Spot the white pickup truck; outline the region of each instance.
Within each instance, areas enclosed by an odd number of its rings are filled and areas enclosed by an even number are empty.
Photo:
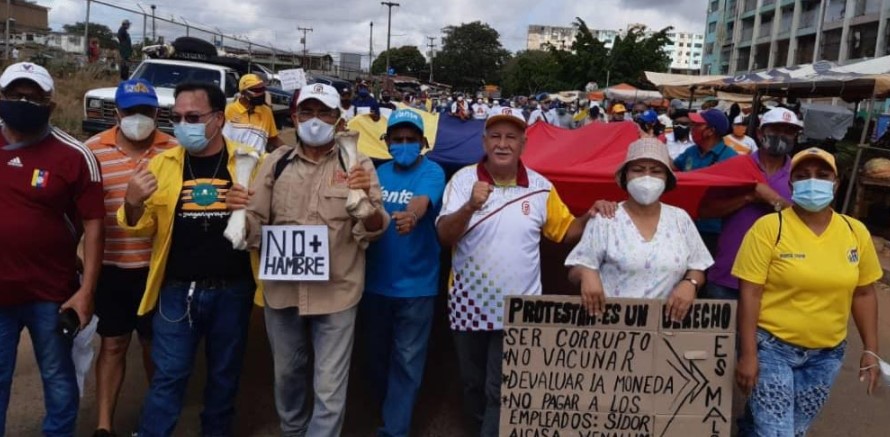
[[[170,121],[170,115],[174,102],[174,89],[178,84],[186,82],[208,82],[218,84],[230,102],[234,99],[237,93],[239,74],[237,70],[226,66],[211,63],[174,59],[145,59],[133,72],[131,79],[143,78],[155,87],[159,102],[158,126],[163,132],[172,133],[173,127]],[[84,96],[84,117],[82,123],[82,129],[85,133],[92,134],[108,129],[116,124],[115,111],[115,86],[90,90]],[[272,108],[279,126],[287,118],[291,95],[282,91],[269,88],[269,94],[271,98]]]

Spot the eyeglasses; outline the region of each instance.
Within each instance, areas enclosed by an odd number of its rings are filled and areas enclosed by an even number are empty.
[[[177,124],[181,123],[184,119],[186,123],[199,123],[203,117],[214,113],[218,111],[212,110],[203,114],[199,114],[193,113],[184,115],[175,113],[171,114],[170,119],[172,123]]]
[[[299,121],[307,121],[311,119],[316,117],[320,119],[334,121],[338,118],[339,115],[337,110],[331,109],[327,109],[316,111],[311,110],[307,109],[303,109],[296,112]]]

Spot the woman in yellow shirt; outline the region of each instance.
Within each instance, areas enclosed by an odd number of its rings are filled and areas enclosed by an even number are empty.
[[[860,359],[860,380],[867,380],[870,394],[880,377],[877,362],[877,303],[874,284],[883,275],[870,234],[861,222],[835,212],[830,208],[837,186],[837,170],[833,155],[812,147],[795,155],[791,163],[792,207],[759,219],[745,237],[733,267],[733,274],[740,279],[739,329],[740,349],[736,378],[740,389],[749,396],[745,418],[740,425],[740,435],[803,436],[823,406],[841,366],[846,344],[848,318],[852,315],[865,348]]]

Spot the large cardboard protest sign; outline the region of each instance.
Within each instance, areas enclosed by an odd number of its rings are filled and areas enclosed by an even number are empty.
[[[730,436],[733,389],[736,311],[735,302],[718,300],[696,300],[684,321],[675,323],[664,316],[664,302],[659,300],[629,299],[607,299],[604,314],[591,318],[575,296],[510,296],[505,302],[504,344],[500,435],[506,437],[613,437]]]
[[[288,69],[286,70],[282,70],[278,72],[280,83],[281,81],[281,89],[285,91],[292,91],[303,88],[307,82],[305,73],[303,69]]]
[[[286,226],[263,226],[260,253],[260,270],[259,279],[264,280],[297,281],[325,281],[329,279],[330,256],[328,236],[328,227],[319,225],[288,225]]]

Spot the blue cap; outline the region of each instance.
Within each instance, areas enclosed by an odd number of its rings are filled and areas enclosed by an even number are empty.
[[[414,111],[407,109],[400,109],[392,112],[388,120],[387,127],[387,132],[394,127],[401,124],[409,124],[417,129],[422,133],[424,132],[424,127],[422,117]]]
[[[705,124],[714,129],[719,136],[724,136],[729,132],[730,128],[729,120],[723,112],[717,109],[709,109],[704,111],[689,114],[690,120],[694,123]]]
[[[150,106],[155,108],[159,106],[157,95],[152,85],[144,79],[132,79],[120,83],[115,94],[115,100],[116,106],[120,109],[126,109],[138,106]]]
[[[649,109],[644,112],[640,117],[643,122],[649,124],[653,124],[658,122],[658,116],[657,112],[651,109]]]

